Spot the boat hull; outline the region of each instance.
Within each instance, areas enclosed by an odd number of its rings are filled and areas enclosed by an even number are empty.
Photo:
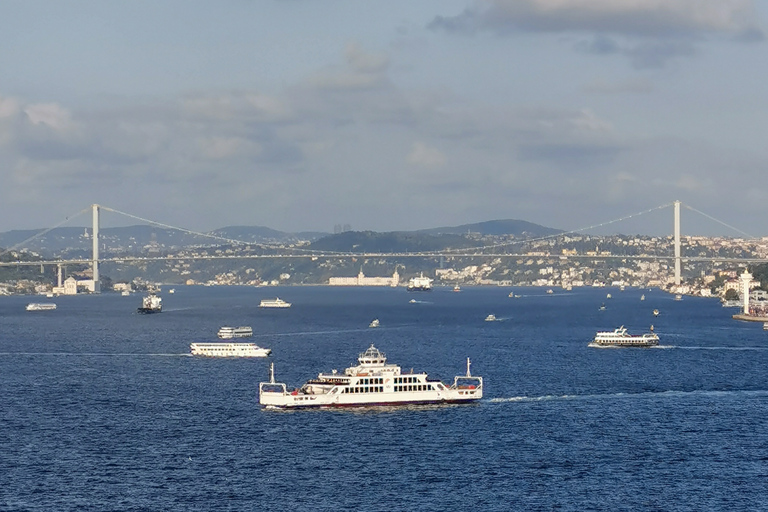
[[[141,307],[137,309],[137,312],[141,314],[150,314],[161,313],[162,309],[149,308],[145,308]]]

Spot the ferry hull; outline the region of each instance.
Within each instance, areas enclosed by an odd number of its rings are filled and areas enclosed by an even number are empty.
[[[415,399],[403,400],[376,400],[368,402],[350,402],[304,399],[305,397],[297,398],[293,401],[286,400],[284,396],[279,393],[275,400],[262,394],[260,401],[261,405],[267,408],[292,409],[323,408],[352,408],[375,407],[390,407],[401,406],[455,404],[470,403],[477,402],[482,398],[482,394],[466,398]]]

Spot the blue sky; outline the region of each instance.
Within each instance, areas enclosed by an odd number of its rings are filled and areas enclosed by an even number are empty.
[[[464,0],[367,2],[326,0],[110,2],[92,1],[30,1],[1,2],[0,31],[0,231],[51,226],[94,202],[168,224],[201,231],[229,225],[263,225],[287,231],[332,230],[335,224],[350,224],[354,230],[406,230],[513,217],[563,229],[578,229],[679,200],[750,234],[766,235],[768,149],[763,141],[768,130],[766,2],[736,0]],[[671,209],[607,227],[608,232],[671,233]],[[739,234],[689,211],[683,211],[683,231],[693,234]]]

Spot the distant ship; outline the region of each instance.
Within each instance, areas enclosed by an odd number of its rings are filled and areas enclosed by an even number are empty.
[[[612,331],[597,332],[595,339],[591,342],[589,346],[605,347],[605,346],[628,347],[648,347],[658,345],[659,341],[658,335],[652,332],[639,335],[631,335],[627,333],[627,329],[623,326]]]
[[[379,327],[380,323],[378,319],[375,319],[371,321],[369,325],[370,328],[374,328]]]
[[[250,326],[232,327],[226,326],[222,326],[219,330],[217,334],[219,338],[224,339],[228,339],[245,337],[249,337],[253,335],[253,331]]]
[[[55,310],[58,306],[54,303],[29,303],[26,307],[26,311],[40,311]]]
[[[273,299],[267,299],[261,300],[259,307],[264,308],[287,308],[291,307],[291,303],[285,301],[279,298]]]
[[[153,292],[149,292],[142,300],[142,306],[137,309],[137,312],[143,314],[149,314],[158,313],[162,312],[162,298],[158,296]]]
[[[423,272],[419,277],[410,278],[407,288],[408,291],[432,291],[432,279],[423,276]]]

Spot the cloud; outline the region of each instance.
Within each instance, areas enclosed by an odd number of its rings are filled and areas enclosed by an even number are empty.
[[[629,57],[636,67],[653,67],[661,65],[671,57],[693,55],[692,42],[707,37],[720,36],[743,42],[761,41],[766,38],[764,31],[757,22],[756,9],[753,0],[479,0],[458,15],[450,17],[438,16],[429,24],[430,28],[455,33],[471,34],[489,32],[501,35],[516,33],[562,33],[591,35],[594,39],[577,42],[576,49],[596,54],[622,54]]]
[[[436,148],[427,146],[427,145],[421,142],[415,142],[407,156],[407,162],[418,167],[433,168],[442,167],[446,162],[446,156]]]

